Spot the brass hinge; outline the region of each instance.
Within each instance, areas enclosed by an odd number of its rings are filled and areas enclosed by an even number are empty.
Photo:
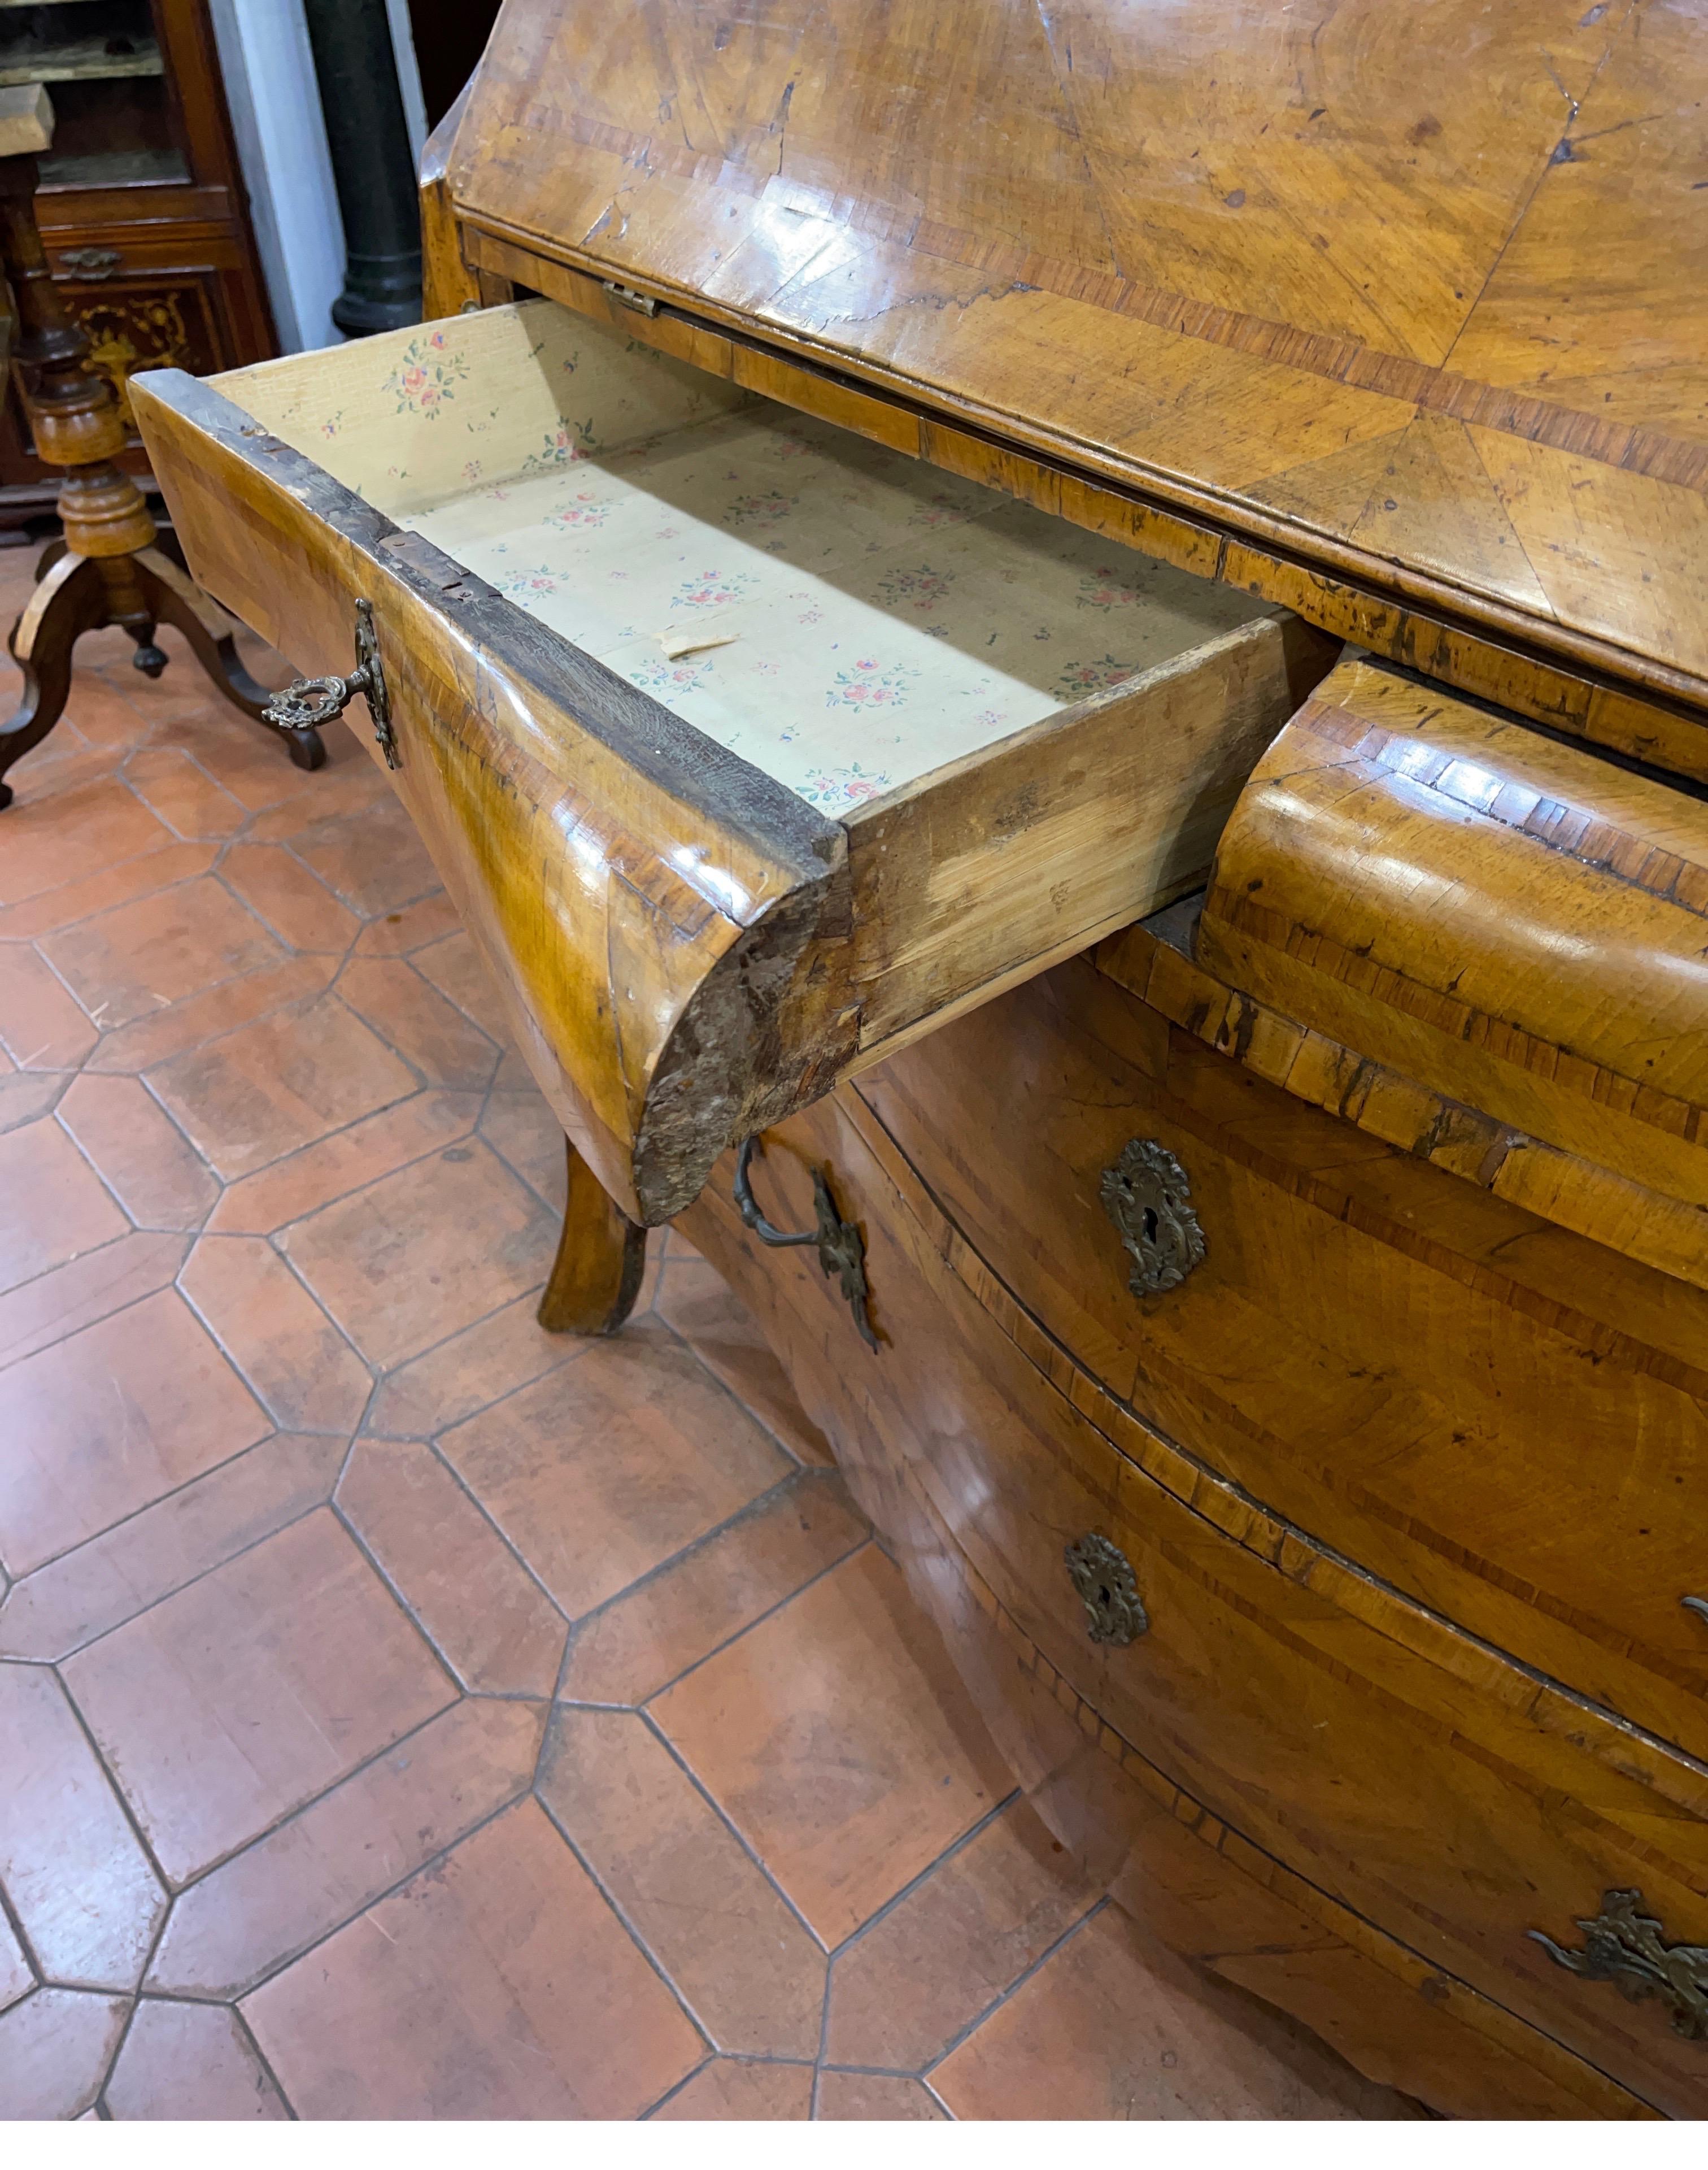
[[[601,281],[604,291],[623,307],[650,318],[656,314],[658,305],[656,299],[613,281]]]

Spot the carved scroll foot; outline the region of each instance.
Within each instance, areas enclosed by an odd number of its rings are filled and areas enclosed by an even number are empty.
[[[539,1323],[548,1332],[606,1336],[620,1330],[633,1307],[644,1269],[647,1231],[628,1221],[615,1205],[569,1141],[565,1139],[568,1192],[558,1253],[537,1311]]]
[[[235,623],[200,591],[170,556],[152,546],[116,559],[83,556],[56,542],[42,555],[38,585],[10,635],[9,647],[24,675],[24,695],[15,713],[0,729],[0,777],[49,735],[63,711],[70,691],[74,645],[82,634],[111,625],[123,625],[137,644],[133,661],[147,676],[157,677],[168,659],[152,640],[157,623],[171,624],[181,632],[216,690],[258,724],[270,694],[243,667],[234,643]],[[283,732],[292,762],[302,770],[318,770],[326,762],[325,748],[316,730]],[[12,804],[12,788],[0,779],[0,810]]]
[[[24,675],[23,695],[17,710],[0,729],[0,777],[49,735],[62,712],[70,690],[73,647],[79,636],[105,623],[107,593],[98,562],[61,552],[13,628],[8,645]],[[0,810],[12,804],[13,792],[0,780]]]
[[[260,723],[270,692],[245,671],[234,644],[235,622],[205,595],[167,553],[157,547],[139,552],[132,561],[140,589],[157,621],[174,626],[183,635],[217,691],[252,719]],[[291,761],[300,768],[312,771],[323,767],[327,756],[318,730],[307,729],[280,734],[286,740]]]

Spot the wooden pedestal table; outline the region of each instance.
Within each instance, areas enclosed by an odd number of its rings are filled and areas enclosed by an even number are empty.
[[[33,205],[38,175],[35,153],[51,146],[53,115],[40,85],[0,91],[0,256],[17,311],[13,355],[27,378],[26,404],[37,453],[63,473],[57,504],[64,535],[42,555],[36,588],[12,633],[9,646],[24,676],[23,698],[14,715],[0,728],[0,810],[13,800],[4,774],[50,733],[66,705],[75,643],[83,633],[121,625],[135,641],[134,665],[150,678],[158,676],[168,660],[153,638],[161,623],[177,627],[219,692],[258,722],[269,692],[244,671],[235,648],[236,623],[201,591],[175,559],[175,542],[160,536],[136,483],[115,463],[126,441],[124,424],[112,387],[85,366],[91,346],[86,333],[70,318],[51,281]],[[286,733],[291,760],[303,769],[318,769],[326,758],[318,733],[310,729]]]

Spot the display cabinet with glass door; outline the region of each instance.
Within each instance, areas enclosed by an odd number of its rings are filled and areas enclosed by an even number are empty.
[[[238,168],[205,0],[0,0],[0,85],[45,84],[56,116],[53,148],[41,158],[37,215],[56,285],[91,338],[93,365],[112,380],[128,417],[127,381],[136,371],[169,365],[201,374],[262,358],[274,350],[274,336]],[[0,413],[0,528],[15,529],[52,505],[55,478],[35,457],[15,383]],[[141,473],[147,465],[136,441],[125,463]]]

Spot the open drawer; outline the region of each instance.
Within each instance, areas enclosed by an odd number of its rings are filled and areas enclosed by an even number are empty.
[[[1337,651],[1301,621],[750,393],[542,301],[491,310],[199,382],[172,371],[134,379],[132,397],[152,462],[196,578],[308,673],[351,672],[359,598],[369,604],[389,703],[397,785],[505,998],[515,1036],[573,1140],[627,1214],[651,1225],[686,1207],[723,1149],[822,1094],[851,1070],[1204,881],[1225,817],[1263,750]]]

